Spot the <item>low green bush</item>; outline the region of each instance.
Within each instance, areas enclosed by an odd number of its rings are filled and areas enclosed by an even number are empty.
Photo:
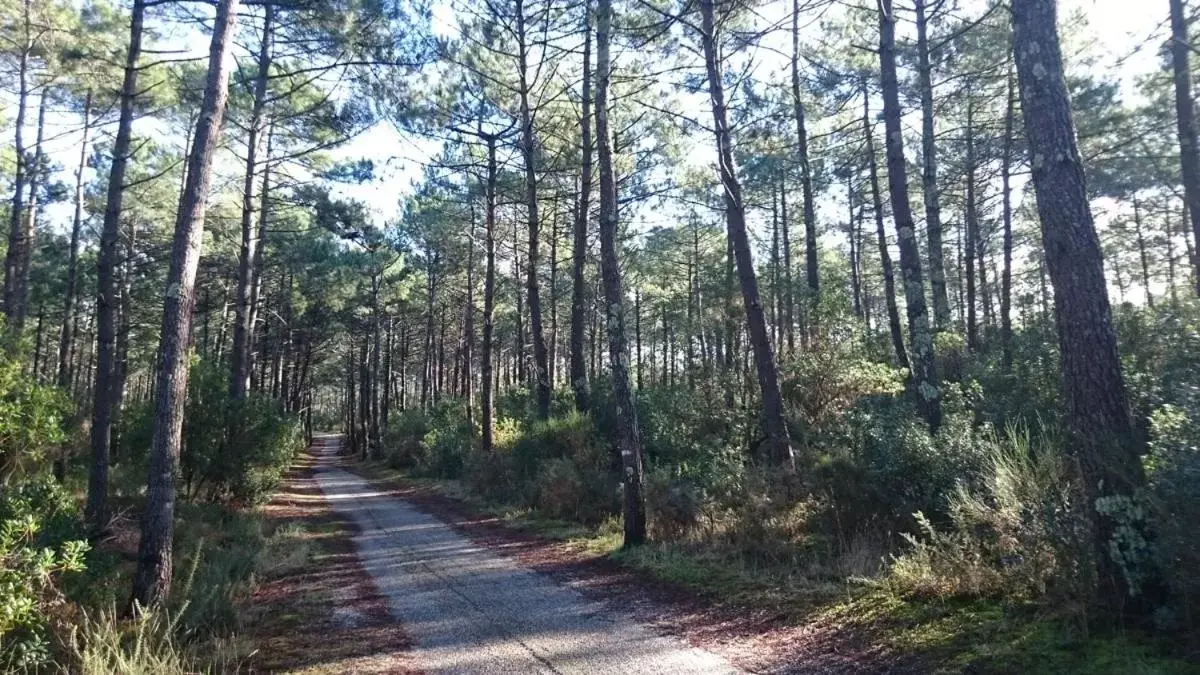
[[[283,475],[306,443],[303,425],[298,418],[285,412],[279,402],[262,395],[252,394],[237,402],[228,396],[226,370],[203,362],[193,366],[185,412],[180,460],[181,491],[189,499],[228,503],[240,506],[252,506],[264,503],[279,485]],[[145,464],[152,433],[153,417],[149,402],[131,408],[124,416],[122,435],[122,457],[135,464]]]
[[[1036,439],[1027,431],[1010,428],[1002,435],[997,434],[984,439],[987,460],[975,480],[976,488],[962,482],[949,494],[947,527],[938,528],[921,511],[915,515],[921,532],[903,534],[910,547],[891,561],[888,583],[897,591],[915,596],[948,597],[988,597],[1031,600],[1053,596],[1071,604],[1085,599],[1090,587],[1088,517],[1071,482],[1063,459],[1052,439]]]
[[[59,588],[61,576],[83,571],[87,545],[78,532],[79,515],[73,497],[51,480],[45,477],[30,479],[0,488],[0,669],[9,672],[31,669],[47,664],[52,656],[51,622],[62,617],[64,598]]]

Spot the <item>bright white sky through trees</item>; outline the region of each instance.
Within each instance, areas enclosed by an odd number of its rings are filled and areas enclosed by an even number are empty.
[[[1102,55],[1109,72],[1118,73],[1128,97],[1137,77],[1159,67],[1159,50],[1165,37],[1168,10],[1166,0],[1133,3],[1128,0],[1060,0],[1060,21],[1070,21],[1077,11],[1086,15],[1095,43],[1094,52]],[[375,180],[366,184],[340,187],[338,191],[344,196],[364,201],[381,224],[399,216],[401,201],[419,178],[426,164],[438,153],[441,143],[399,132],[389,121],[381,121],[372,128],[353,139],[334,153],[338,159],[370,158],[376,165]],[[49,151],[54,160],[65,166],[73,166],[78,154],[78,135],[70,132],[79,122],[64,114],[49,120]],[[208,36],[193,32],[167,40],[157,48],[187,49],[201,56],[206,52]],[[438,2],[433,9],[435,31],[449,37],[456,32],[456,20],[449,2]],[[72,206],[60,202],[47,209],[47,216],[54,225],[65,229],[69,224]],[[709,135],[692,135],[698,151],[687,153],[694,163],[712,160]],[[704,97],[686,98],[686,105],[697,109],[684,111],[690,117],[707,122],[710,114]],[[777,37],[781,51],[790,51],[790,40],[782,30]],[[762,11],[782,13],[787,11],[782,2],[775,2]],[[820,40],[819,29],[814,23],[805,41]],[[767,50],[759,50],[760,59],[783,59]],[[782,60],[778,65],[763,62],[766,72],[783,66]],[[901,27],[901,38],[911,29],[910,25]],[[778,20],[773,15],[765,14],[767,20]],[[616,67],[621,66],[618,53]]]

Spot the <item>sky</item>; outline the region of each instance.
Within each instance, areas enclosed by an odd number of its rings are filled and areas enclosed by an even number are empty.
[[[371,159],[377,168],[374,180],[364,184],[338,188],[342,196],[364,201],[379,224],[393,220],[399,215],[401,201],[419,179],[425,165],[438,153],[439,145],[434,141],[402,133],[389,122],[381,121],[334,152],[337,159]],[[1154,0],[1148,3],[1134,3],[1127,0],[1060,0],[1060,20],[1065,20],[1077,9],[1085,14],[1112,72],[1118,73],[1128,93],[1136,77],[1157,67],[1157,51],[1162,39],[1146,40],[1157,31],[1163,35],[1168,10],[1166,0]],[[78,159],[80,136],[74,130],[79,124],[73,115],[53,114],[48,120],[48,151],[53,160],[65,167],[73,167]],[[207,49],[207,36],[192,32],[175,35],[160,47],[184,49],[202,56]],[[434,30],[443,35],[453,35],[457,20],[448,2],[444,0],[434,4]],[[69,226],[72,210],[70,204],[57,204],[47,209],[46,217],[52,225],[64,229]],[[684,98],[685,114],[701,120],[710,115],[705,97]],[[713,156],[706,136],[699,139],[696,151],[687,153],[694,164],[711,163]],[[149,121],[140,123],[139,133],[154,133]],[[783,3],[778,2],[764,11],[784,13]],[[978,0],[966,0],[965,16],[973,13],[969,3],[983,4]],[[5,102],[11,111],[10,94]],[[26,137],[33,138],[31,128]]]

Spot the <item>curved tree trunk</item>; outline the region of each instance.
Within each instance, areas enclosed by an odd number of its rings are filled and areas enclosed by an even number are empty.
[[[718,149],[718,168],[724,191],[727,224],[747,318],[747,326],[763,400],[762,422],[769,456],[786,472],[795,472],[795,461],[791,441],[785,420],[776,362],[761,302],[748,238],[742,189],[733,158],[732,137],[728,121],[723,81],[718,55],[713,0],[699,0],[702,17],[701,35]]]

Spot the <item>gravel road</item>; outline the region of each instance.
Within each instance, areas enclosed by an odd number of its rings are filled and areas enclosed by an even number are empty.
[[[632,673],[665,674],[738,672],[722,659],[674,638],[661,636],[620,613],[488,549],[477,546],[447,524],[372,486],[360,477],[333,466],[321,466],[315,476],[332,507],[355,522],[360,530],[354,538],[364,568],[373,578],[393,617],[402,622],[414,642],[414,665],[427,673]],[[331,437],[321,444],[331,456],[337,446]]]

